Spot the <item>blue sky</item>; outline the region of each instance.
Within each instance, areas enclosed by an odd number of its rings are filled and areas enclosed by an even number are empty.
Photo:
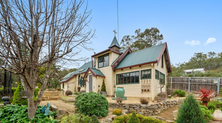
[[[184,1],[178,0],[157,0],[153,1],[149,0],[119,0],[119,43],[124,35],[133,35],[135,30],[140,28],[143,32],[147,28],[155,27],[159,29],[164,38],[163,42],[167,42],[170,55],[171,63],[174,64],[179,63],[186,62],[192,57],[194,53],[199,52],[207,53],[208,52],[213,51],[217,53],[222,52],[222,6],[222,0],[216,0],[212,1],[206,0],[197,1],[189,0]],[[87,46],[94,49],[94,51],[89,51],[83,50],[78,57],[83,56],[89,57],[95,52],[99,52],[107,49],[111,42],[114,36],[113,30],[117,28],[117,0],[88,0],[88,8],[93,10],[91,16],[92,20],[89,27],[96,30],[94,38],[90,41],[93,43]],[[77,67],[83,63],[81,61],[79,65],[75,64],[68,65],[67,67],[72,68]]]

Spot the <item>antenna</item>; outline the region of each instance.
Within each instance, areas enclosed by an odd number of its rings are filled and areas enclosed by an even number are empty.
[[[118,4],[118,0],[117,1],[117,26],[118,38],[118,42],[119,40],[119,17]]]

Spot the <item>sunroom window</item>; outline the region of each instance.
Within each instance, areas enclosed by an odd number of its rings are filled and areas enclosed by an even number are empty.
[[[117,85],[120,84],[130,84],[139,83],[139,71],[134,71],[136,72],[125,73],[121,74],[117,74],[116,77]]]
[[[160,72],[159,77],[160,84],[165,85],[165,74],[164,74]]]
[[[151,79],[151,69],[147,70],[142,70],[141,73],[141,79]]]

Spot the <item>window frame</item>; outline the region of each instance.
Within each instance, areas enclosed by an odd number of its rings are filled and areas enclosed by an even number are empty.
[[[104,67],[104,57],[107,56],[108,56],[108,65],[106,66],[109,66],[109,52],[108,54],[104,54],[104,55],[98,57],[98,68],[106,67],[105,65]],[[100,63],[102,62],[99,61],[99,57],[100,58],[103,57],[103,66],[100,67],[99,64]]]
[[[122,85],[129,84],[139,84],[140,82],[140,78],[139,80],[140,76],[140,71],[134,71],[132,72],[128,72],[124,73],[116,74],[116,85]],[[135,73],[135,76],[136,76],[136,72],[138,72],[138,82],[135,82],[136,81],[136,77],[135,77],[134,78],[134,82],[133,83],[132,83],[131,78],[130,74],[131,75],[130,73]],[[117,78],[118,75],[122,75],[123,76],[119,79],[122,80],[123,80],[123,82],[118,84],[117,82],[119,78]],[[128,76],[126,78],[126,83],[124,83],[124,75],[123,74],[129,75],[128,74],[130,75]],[[129,82],[131,83],[127,83],[129,77],[130,80]]]
[[[156,68],[155,71],[155,79],[159,80],[159,78],[160,70],[159,72]],[[158,77],[157,79],[156,74],[158,71]]]
[[[160,74],[164,75],[164,79],[162,80],[164,80],[164,84],[163,84],[160,82],[158,83],[161,83],[161,85],[164,85],[166,84],[165,80],[166,78],[165,74],[161,72],[159,72],[159,82],[160,80],[161,79],[163,78],[160,78]]]
[[[141,70],[141,77],[139,78],[143,79],[151,79],[152,77],[152,70],[151,69],[147,69],[145,70]],[[143,71],[150,71],[150,78],[147,76],[147,78],[142,78],[143,76],[142,75]]]

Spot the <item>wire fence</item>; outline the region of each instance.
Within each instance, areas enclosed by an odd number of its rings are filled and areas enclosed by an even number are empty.
[[[222,86],[222,77],[168,77],[167,80],[171,84],[169,88],[172,90],[179,89],[190,92],[197,91],[200,87],[204,87],[208,88],[210,87],[218,93],[219,93],[220,89]]]

